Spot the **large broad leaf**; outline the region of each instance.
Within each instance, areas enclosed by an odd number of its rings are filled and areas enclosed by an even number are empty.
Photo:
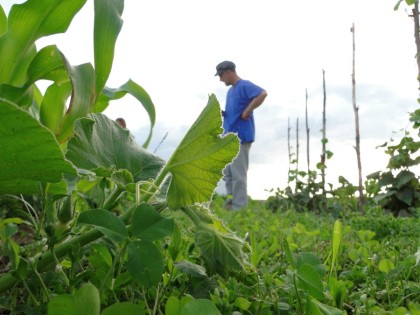
[[[39,193],[38,182],[60,182],[63,177],[63,173],[70,173],[75,174],[75,170],[69,162],[65,160],[62,152],[52,133],[28,113],[12,103],[0,100],[0,142],[0,193]]]
[[[202,112],[179,145],[175,152],[164,169],[172,173],[172,179],[170,184],[167,198],[169,208],[176,209],[185,206],[209,201],[217,184],[222,177],[222,171],[227,164],[237,155],[239,148],[239,141],[236,135],[231,134],[221,137],[222,133],[220,107],[215,95],[211,95],[207,105]]]
[[[156,211],[152,205],[148,204],[140,204],[134,211],[132,218],[132,231],[133,237],[153,241],[161,239],[172,234],[174,227],[174,223],[173,219],[166,218],[161,215]]]
[[[105,110],[111,100],[116,100],[121,98],[128,93],[137,99],[142,105],[146,111],[149,117],[151,123],[149,134],[143,146],[143,147],[147,148],[152,136],[152,131],[155,124],[156,115],[155,111],[155,107],[148,93],[140,86],[132,80],[128,80],[127,82],[118,88],[114,89],[105,87],[99,97],[95,105],[91,112],[101,112]]]
[[[181,315],[198,315],[196,314],[205,315],[221,315],[220,311],[217,308],[212,301],[203,299],[196,299],[198,300],[193,300],[184,305],[181,310]]]
[[[320,275],[318,273],[312,265],[305,263],[297,270],[297,276],[299,280],[298,284],[300,288],[305,290],[312,296],[319,300],[323,300],[324,298],[323,290],[323,286]]]
[[[75,134],[73,138],[69,140],[66,156],[73,164],[82,169],[95,170],[104,167],[108,168],[115,167],[118,169],[126,169],[132,173],[135,181],[144,180],[155,178],[157,174],[164,164],[163,160],[148,152],[137,144],[128,130],[121,128],[119,125],[102,114],[93,114],[86,118],[79,119],[74,125]]]
[[[310,252],[302,252],[298,254],[297,259],[297,267],[295,267],[299,270],[304,264],[308,264],[312,266],[321,277],[326,274],[326,268],[324,264],[321,261],[314,253]]]
[[[117,217],[112,213],[108,211],[99,209],[95,209],[82,212],[78,218],[78,224],[87,224],[92,225],[98,228],[98,229],[112,240],[116,242],[122,242],[128,238],[128,232],[122,220]]]
[[[95,14],[94,25],[94,57],[95,61],[96,87],[96,96],[98,96],[104,87],[109,76],[112,66],[114,54],[115,44],[123,23],[121,17],[124,6],[124,0],[113,0],[111,1],[95,0],[94,5]]]
[[[13,5],[10,11],[8,21],[8,30],[0,39],[0,83],[9,83],[18,86],[24,84],[26,80],[26,72],[35,52],[34,48],[35,41],[41,37],[64,32],[66,31],[76,13],[84,6],[87,0],[29,0],[24,3],[19,5]]]
[[[72,294],[65,294],[59,295],[53,298],[48,304],[48,315],[100,315],[100,301],[99,292],[97,288],[92,284],[89,283],[84,285],[78,290]]]
[[[148,288],[157,285],[161,279],[164,271],[164,265],[162,256],[160,251],[152,242],[145,240],[137,240],[130,243],[127,248],[128,256],[128,270],[133,279],[138,283],[146,288]]]
[[[230,272],[244,270],[245,255],[242,250],[243,246],[243,241],[237,237],[232,233],[224,233],[210,226],[203,224],[196,227],[196,242],[209,269],[225,276]]]
[[[101,315],[122,315],[120,314],[129,315],[142,315],[146,314],[145,311],[144,307],[139,305],[127,302],[120,302],[122,303],[117,303],[110,306],[104,309],[101,313]]]

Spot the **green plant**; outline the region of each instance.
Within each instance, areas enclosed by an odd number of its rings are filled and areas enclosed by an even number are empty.
[[[204,204],[210,200],[224,167],[237,153],[239,146],[237,137],[232,134],[222,137],[220,106],[213,95],[168,162],[146,151],[155,121],[154,105],[146,92],[131,80],[116,89],[104,87],[112,66],[115,42],[122,25],[123,0],[95,1],[94,45],[95,67],[90,64],[71,66],[56,46],[49,46],[37,51],[35,41],[42,37],[65,31],[86,0],[30,0],[22,4],[13,6],[8,17],[0,6],[0,136],[3,140],[0,161],[0,190],[2,200],[14,198],[26,208],[26,212],[8,208],[0,223],[1,249],[10,263],[0,275],[1,304],[4,308],[15,312],[61,314],[63,305],[68,307],[70,314],[75,314],[87,305],[86,314],[118,314],[127,309],[141,313],[157,314],[168,300],[175,301],[168,289],[180,276],[174,268],[175,260],[182,254],[179,226],[194,231],[195,241],[190,244],[197,263],[207,267],[207,273],[226,275],[246,269],[247,259],[243,241],[228,230],[223,223],[211,214]],[[140,101],[150,117],[151,128],[143,147],[138,146],[128,132],[101,113],[112,100],[120,98],[129,92]],[[208,309],[207,314],[218,314],[210,300],[184,300],[179,314],[193,314],[196,307]],[[33,232],[30,244],[20,247],[15,236],[23,230],[23,226]],[[37,86],[37,81],[46,79],[52,82],[43,94]],[[191,221],[175,222],[177,210]]]
[[[405,211],[413,216],[420,206],[420,186],[419,177],[409,169],[420,164],[420,156],[415,157],[420,148],[420,141],[416,141],[406,133],[397,145],[388,145],[386,152],[390,157],[387,167],[389,171],[382,171],[376,172],[367,176],[368,181],[372,181],[369,185],[371,196],[374,202],[380,205],[386,210],[397,216],[401,211]],[[386,142],[382,147],[387,145]]]

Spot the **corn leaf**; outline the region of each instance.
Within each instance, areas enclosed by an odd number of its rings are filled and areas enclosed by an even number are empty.
[[[36,53],[35,46],[35,41],[42,37],[64,32],[66,31],[76,13],[84,6],[86,0],[29,0],[22,4],[12,6],[8,19],[8,27],[7,31],[0,39],[0,84],[7,83],[17,86],[25,84],[27,70],[30,63]]]
[[[124,0],[110,0],[106,1],[100,0],[95,0],[94,5],[95,14],[94,25],[94,50],[96,85],[96,95],[99,95],[105,85],[111,71],[114,55],[115,44],[123,23],[121,17],[124,6]]]

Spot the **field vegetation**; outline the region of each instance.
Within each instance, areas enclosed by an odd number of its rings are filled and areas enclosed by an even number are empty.
[[[420,314],[420,192],[419,177],[413,169],[420,163],[418,136],[407,131],[401,140],[383,145],[390,159],[387,169],[370,175],[363,184],[364,198],[361,208],[359,189],[342,177],[336,190],[326,183],[322,175],[330,152],[325,150],[325,160],[313,171],[290,167],[288,187],[274,189],[266,201],[251,201],[247,208],[236,212],[224,210],[225,197],[213,194],[223,169],[237,154],[240,144],[234,134],[222,137],[220,106],[215,96],[210,94],[207,104],[167,162],[147,150],[155,122],[155,108],[150,96],[140,85],[129,79],[118,88],[105,86],[112,67],[115,43],[122,25],[123,0],[104,1],[95,0],[94,47],[94,64],[71,65],[55,44],[37,49],[35,43],[40,38],[66,31],[73,18],[87,0],[29,0],[12,8],[8,14],[0,7],[0,314],[99,315],[163,314],[167,315],[348,314]],[[101,113],[114,101],[128,94],[134,96],[150,118],[150,133],[140,146],[129,132]],[[410,117],[414,132],[420,127],[420,112],[416,110]],[[41,80],[51,84],[43,91],[36,85]],[[407,1],[416,11],[419,3]],[[297,159],[291,159],[291,166],[299,164]]]

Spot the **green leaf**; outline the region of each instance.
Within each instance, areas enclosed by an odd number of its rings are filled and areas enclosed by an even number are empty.
[[[67,100],[71,93],[71,85],[69,81],[68,83],[58,84],[53,84],[48,87],[45,93],[41,104],[40,113],[40,122],[47,127],[54,133],[58,132],[58,128],[62,123],[66,105]]]
[[[155,177],[165,163],[162,159],[148,152],[136,143],[128,130],[122,129],[119,125],[102,114],[93,114],[86,118],[82,118],[77,121],[74,127],[75,133],[73,138],[69,140],[66,156],[73,164],[82,169],[95,170],[102,167],[122,169],[126,169],[132,173],[135,181],[143,180],[147,180]]]
[[[337,261],[338,254],[340,246],[342,234],[342,228],[340,220],[336,220],[334,224],[333,234],[332,245],[332,257],[330,274],[331,276],[336,261]]]
[[[147,288],[157,285],[161,279],[164,271],[164,265],[162,256],[160,251],[152,242],[145,240],[137,240],[130,243],[127,248],[128,256],[128,270],[133,279],[139,284]]]
[[[224,275],[231,271],[245,270],[244,264],[246,260],[246,257],[242,250],[243,246],[243,241],[237,237],[232,233],[225,233],[205,224],[196,225],[196,237],[195,237],[198,248],[199,247],[203,257],[210,269]]]
[[[115,0],[111,1],[95,0],[94,5],[95,16],[94,19],[94,57],[95,61],[96,87],[96,95],[99,95],[105,85],[111,71],[114,55],[115,44],[123,23],[121,17],[124,6],[124,0]]]
[[[381,259],[379,263],[379,270],[385,273],[387,273],[391,270],[395,268],[394,263],[389,259]]]
[[[322,315],[344,315],[343,311],[340,310],[331,306],[324,304],[312,298],[308,303],[308,307],[306,314],[310,314],[317,315],[317,314]]]
[[[182,315],[198,315],[196,314],[205,315],[222,315],[212,301],[203,299],[196,299],[198,300],[193,300],[189,302],[182,307],[181,314]]]
[[[71,81],[72,89],[70,104],[62,122],[56,133],[57,140],[61,143],[66,141],[73,136],[73,126],[76,120],[85,116],[90,112],[94,97],[95,78],[94,74],[94,70],[91,64],[85,64],[74,67],[70,66],[66,61],[66,68]]]
[[[9,193],[35,193],[39,192],[39,182],[61,182],[64,173],[76,174],[72,164],[65,160],[62,152],[52,133],[28,113],[12,103],[0,100],[0,137],[0,179],[0,194]]]
[[[299,280],[298,284],[300,288],[305,290],[311,295],[319,300],[323,300],[324,298],[323,289],[323,285],[320,276],[313,266],[306,263],[297,269],[297,276]]]
[[[174,262],[174,266],[181,271],[186,274],[190,275],[194,277],[205,277],[207,276],[205,268],[199,265],[191,263],[192,262],[186,261],[181,261],[177,262]]]
[[[283,237],[283,245],[286,256],[288,258],[289,262],[293,268],[296,268],[296,261],[290,249],[290,247],[286,237]]]
[[[178,298],[172,295],[171,295],[167,301],[165,305],[165,315],[180,315],[181,311],[180,300],[179,302]]]
[[[92,284],[89,283],[84,285],[78,290],[72,294],[67,294],[59,295],[53,298],[48,304],[48,315],[100,315],[100,301],[99,292],[97,288]]]
[[[122,315],[120,314],[129,315],[142,315],[146,314],[144,308],[142,306],[128,302],[122,302],[120,303],[114,304],[104,309],[101,313],[101,315]]]
[[[102,93],[99,97],[98,100],[93,109],[93,112],[100,112],[104,111],[107,107],[110,100],[115,100],[119,99],[123,97],[128,93],[137,99],[141,103],[143,107],[146,111],[149,117],[150,121],[150,130],[146,140],[142,147],[147,148],[152,136],[152,131],[155,124],[156,116],[155,107],[148,93],[140,86],[132,80],[128,80],[127,82],[118,88],[114,89],[106,87],[103,89]]]
[[[9,13],[8,29],[4,36],[0,38],[0,83],[9,83],[18,86],[25,83],[27,69],[35,53],[35,41],[42,37],[64,32],[66,31],[76,13],[84,6],[86,0],[30,0],[18,5],[13,5]]]
[[[0,7],[0,38],[6,32],[8,28],[7,23],[7,17],[1,5]]]
[[[399,200],[403,201],[406,205],[411,206],[414,198],[415,191],[413,187],[404,187],[403,189],[399,190],[396,192],[396,196]]]
[[[134,211],[132,219],[132,229],[133,237],[153,241],[161,239],[172,234],[174,227],[174,223],[173,219],[169,219],[162,216],[156,211],[152,205],[148,204],[140,204]]]
[[[252,303],[244,298],[240,297],[239,297],[235,299],[234,305],[236,306],[240,309],[244,310],[248,310]]]
[[[26,85],[34,83],[39,80],[43,79],[46,80],[50,80],[60,84],[67,82],[69,82],[69,77],[67,73],[65,63],[65,59],[60,50],[54,45],[50,45],[43,48],[38,52],[32,61],[29,67],[28,72],[28,81]]]
[[[321,277],[326,273],[326,268],[324,264],[321,261],[314,253],[310,252],[302,252],[298,254],[297,259],[297,267],[295,267],[299,270],[304,264],[308,264],[312,266]]]
[[[116,242],[122,242],[128,238],[128,233],[126,228],[122,220],[117,217],[112,213],[108,211],[99,209],[95,209],[91,210],[85,211],[79,214],[78,221],[79,224],[87,224],[92,225],[96,227],[104,234],[112,240]]]
[[[222,132],[221,123],[220,107],[215,95],[211,95],[207,105],[185,136],[168,163],[165,169],[172,174],[172,179],[170,184],[167,198],[169,207],[173,209],[177,209],[183,206],[196,204],[209,201],[217,184],[222,177],[222,171],[227,164],[237,155],[239,148],[239,141],[236,135],[230,134],[223,137],[220,136]]]

